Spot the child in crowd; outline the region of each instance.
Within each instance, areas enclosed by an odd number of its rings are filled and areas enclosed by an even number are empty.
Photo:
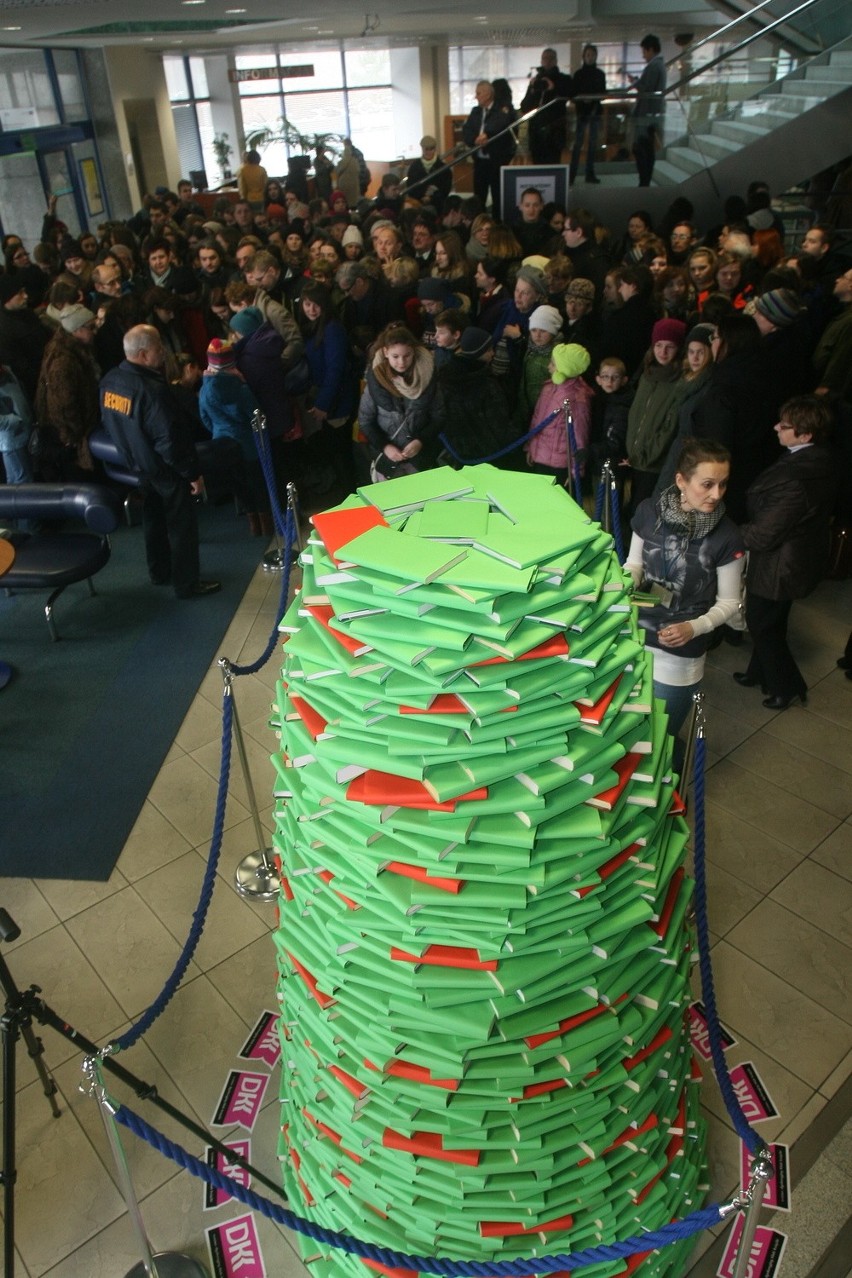
[[[635,397],[629,411],[627,439],[627,456],[632,469],[631,509],[635,511],[640,501],[651,496],[677,429],[679,409],[689,387],[683,378],[681,360],[687,326],[681,320],[666,318],[655,322],[651,335],[651,345],[644,358]]]
[[[438,313],[435,317],[435,348],[434,352],[436,369],[439,369],[452,358],[454,352],[458,350],[462,334],[467,327],[469,322],[466,316],[460,310],[453,308],[447,308]]]
[[[544,383],[533,412],[533,424],[540,423],[556,410],[556,417],[525,446],[528,462],[535,473],[554,476],[560,485],[569,486],[569,476],[576,468],[582,475],[590,431],[590,418],[592,391],[582,377],[590,365],[590,355],[583,346],[572,344],[556,344],[551,354],[548,380]],[[573,443],[577,450],[573,453],[567,418],[568,411],[573,425]]]
[[[212,436],[211,458],[220,475],[228,481],[243,511],[247,514],[251,534],[257,536],[271,530],[262,473],[251,428],[252,413],[259,407],[257,401],[237,368],[235,345],[215,337],[208,346],[207,357],[208,366],[203,377],[199,395],[199,410],[203,424]],[[266,521],[260,516],[266,511]]]
[[[519,435],[527,432],[533,423],[532,414],[542,388],[548,378],[552,351],[560,338],[562,327],[562,318],[556,308],[550,305],[540,305],[531,313],[529,324],[529,333],[522,365],[516,412],[516,421]]]
[[[628,472],[626,442],[629,410],[633,397],[624,362],[615,356],[601,359],[595,379],[600,392],[595,394],[592,405],[590,456],[593,487],[597,484],[604,461],[609,462],[621,496]]]

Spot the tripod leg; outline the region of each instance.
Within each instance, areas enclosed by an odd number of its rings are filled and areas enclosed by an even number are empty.
[[[24,1022],[21,1027],[21,1033],[27,1048],[28,1054],[33,1061],[41,1083],[44,1094],[49,1101],[53,1117],[57,1118],[61,1116],[61,1111],[56,1100],[58,1089],[57,1085],[44,1060],[44,1047],[41,1038],[35,1034],[30,1022]]]

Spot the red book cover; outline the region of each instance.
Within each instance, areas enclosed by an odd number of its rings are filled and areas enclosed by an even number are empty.
[[[452,1162],[468,1166],[478,1166],[481,1151],[473,1149],[454,1150],[445,1148],[441,1134],[428,1132],[416,1132],[409,1138],[390,1128],[385,1128],[382,1139],[383,1147],[411,1153],[416,1155],[434,1158],[439,1161]]]
[[[626,1070],[631,1070],[673,1037],[670,1027],[664,1025],[650,1043],[630,1057],[624,1059],[622,1063]]]
[[[319,735],[324,732],[327,726],[327,722],[304,698],[291,694],[290,701],[292,706],[298,715],[312,739],[316,741]]]
[[[337,564],[342,557],[337,554],[340,549],[360,535],[375,526],[388,526],[386,520],[377,508],[366,505],[362,507],[355,507],[319,513],[312,516],[311,521],[333,561]]]
[[[672,876],[662,911],[658,920],[650,924],[653,931],[661,938],[665,936],[679,893],[685,874],[683,867],[679,867]]]
[[[628,784],[642,757],[639,753],[631,752],[612,766],[612,770],[618,775],[619,779],[615,785],[586,801],[591,806],[599,807],[608,810],[612,810]]]
[[[357,1099],[361,1099],[367,1095],[369,1091],[360,1081],[337,1066],[331,1064],[328,1071]]]
[[[400,713],[410,715],[470,713],[455,694],[439,694],[432,701],[426,709],[407,706],[400,706]]]
[[[580,711],[581,723],[599,726],[619,686],[622,676],[618,676],[613,683],[602,695],[597,701],[590,705],[588,705],[581,701],[574,702],[576,708]]]
[[[558,656],[567,656],[569,652],[569,645],[563,634],[560,633],[513,659],[519,661],[530,660]],[[512,659],[498,656],[475,663],[475,666],[487,666],[493,664],[510,663]]]
[[[307,986],[311,994],[321,1007],[325,1009],[333,1005],[337,1001],[319,990],[316,979],[294,956],[291,952],[287,951],[289,957],[296,971]]]
[[[419,866],[394,861],[390,861],[384,868],[385,871],[415,880],[444,891],[457,895],[465,884],[464,880],[445,877],[430,876],[426,870]]]
[[[354,901],[336,889],[332,889],[346,905],[350,910],[357,910],[361,908],[360,904]],[[335,876],[330,871],[324,870],[320,870],[318,876],[320,879],[330,885]]]
[[[634,843],[598,868],[596,872],[602,881],[606,880],[640,848],[640,843]],[[601,885],[590,885],[577,890],[577,895],[582,898]]]
[[[553,1232],[565,1232],[571,1229],[573,1222],[573,1216],[565,1215],[526,1229],[520,1222],[480,1222],[479,1229],[482,1237],[506,1237]]]
[[[598,1006],[564,1019],[559,1022],[555,1030],[541,1033],[525,1038],[525,1042],[531,1049],[535,1048],[596,1017],[607,1012],[609,1008],[603,1004],[599,1004]],[[614,1001],[613,1006],[624,1001],[628,995],[624,994]]]
[[[396,947],[391,947],[390,956],[392,960],[411,962],[418,964],[453,967],[460,969],[484,971],[497,971],[498,960],[482,960],[477,950],[466,947],[439,945],[432,944],[426,947],[422,955],[415,955]]]
[[[488,795],[487,787],[480,787],[454,799],[440,802],[435,799],[421,782],[376,770],[369,770],[350,782],[346,792],[346,798],[351,801],[374,805],[391,805],[419,809],[450,812],[454,811],[460,801],[485,799]]]
[[[386,1066],[384,1073],[389,1075],[403,1078],[452,1091],[458,1090],[460,1080],[435,1077],[427,1068],[399,1059]],[[379,1073],[379,1067],[365,1057],[363,1064],[368,1068]]]
[[[331,623],[336,617],[330,605],[306,605],[306,611],[324,627],[341,646],[353,655],[361,655],[372,650],[371,646],[336,628]]]
[[[385,1275],[389,1278],[420,1278],[419,1271],[416,1271],[403,1268],[393,1268],[385,1265],[373,1260],[361,1257],[362,1263],[367,1267],[377,1273]]]

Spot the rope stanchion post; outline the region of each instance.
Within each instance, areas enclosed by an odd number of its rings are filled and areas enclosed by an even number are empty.
[[[566,398],[562,403],[562,409],[564,417],[567,440],[567,452],[569,467],[569,471],[574,487],[574,497],[578,506],[582,507],[582,482],[579,465],[577,459],[577,448],[573,416],[570,400]]]
[[[145,1228],[126,1157],[115,1119],[116,1107],[106,1094],[101,1074],[100,1061],[95,1057],[86,1057],[83,1064],[84,1083],[80,1087],[81,1091],[96,1100],[117,1172],[121,1192],[126,1204],[131,1224],[142,1258],[127,1274],[125,1278],[208,1278],[207,1270],[192,1258],[176,1252],[153,1253]]]
[[[604,531],[611,534],[613,530],[612,511],[612,501],[614,478],[609,460],[605,460],[602,467],[595,513],[595,517],[601,524]]]
[[[272,859],[272,849],[267,844],[265,835],[261,824],[256,796],[251,776],[233,688],[233,669],[228,658],[221,658],[218,663],[222,673],[224,687],[223,695],[231,700],[233,738],[235,742],[246,789],[248,804],[253,821],[257,846],[238,865],[235,874],[235,888],[240,895],[259,901],[272,902],[278,898],[278,878]]]
[[[299,518],[299,506],[298,493],[295,483],[291,481],[287,483],[287,510],[291,516],[291,529],[292,541],[298,553],[301,553],[304,548],[304,544],[301,533]]]
[[[694,779],[694,765],[696,754],[696,741],[699,734],[703,737],[705,732],[705,695],[701,690],[693,694],[693,705],[691,710],[688,724],[680,791],[681,796],[685,799]]]
[[[759,1151],[754,1161],[749,1185],[742,1198],[746,1204],[743,1227],[738,1246],[737,1255],[734,1271],[734,1278],[746,1278],[751,1271],[751,1252],[757,1226],[758,1217],[766,1191],[768,1182],[774,1173],[771,1155],[765,1144]]]

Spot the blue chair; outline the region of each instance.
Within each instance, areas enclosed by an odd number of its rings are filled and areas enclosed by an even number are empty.
[[[99,427],[92,431],[88,438],[89,447],[93,457],[100,461],[108,478],[130,490],[125,497],[123,505],[128,526],[132,526],[131,499],[140,486],[141,480],[139,473],[128,468],[121,452],[103,427]]]
[[[45,615],[51,637],[55,642],[60,638],[53,617],[53,605],[68,585],[86,580],[91,595],[96,594],[91,578],[108,562],[111,552],[108,534],[115,530],[120,520],[121,503],[117,495],[102,485],[33,484],[0,485],[0,519],[37,521],[39,525],[72,520],[84,523],[88,531],[66,531],[26,533],[16,532],[13,537],[16,550],[15,562],[0,580],[0,586],[10,593],[19,590],[47,590],[51,593],[45,606]]]

